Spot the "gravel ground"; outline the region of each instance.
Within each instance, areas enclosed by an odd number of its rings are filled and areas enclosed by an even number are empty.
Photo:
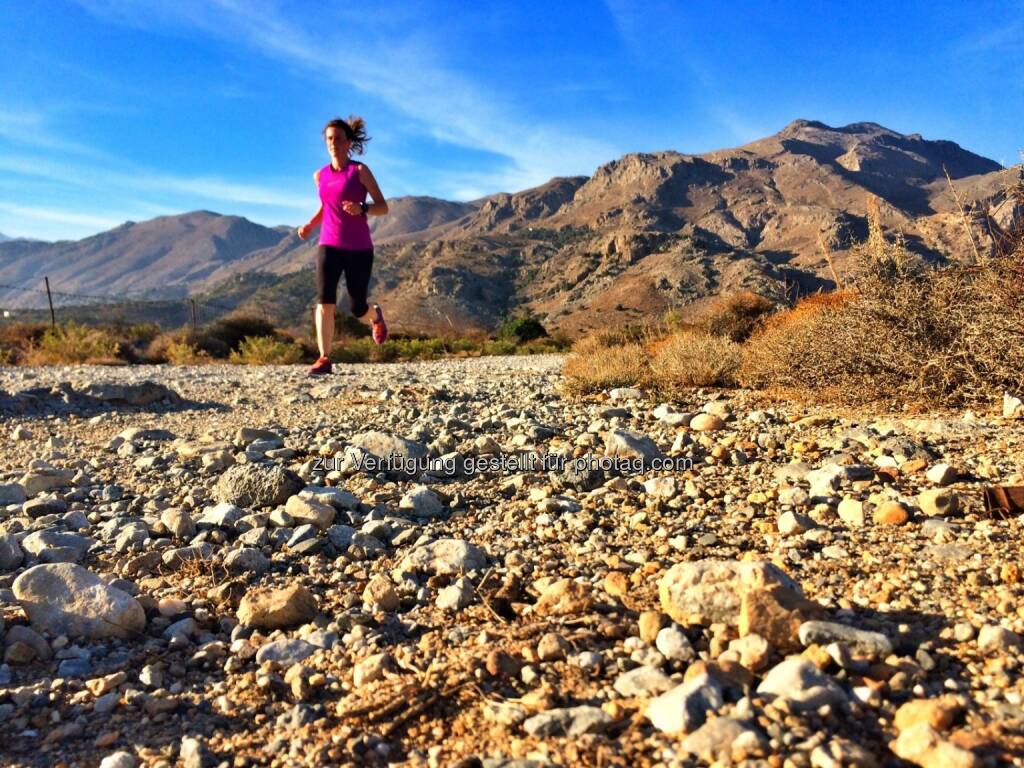
[[[1024,422],[992,413],[851,413],[770,400],[753,392],[695,390],[668,404],[628,388],[572,399],[561,391],[561,355],[352,366],[312,379],[299,367],[61,367],[0,369],[0,605],[0,761],[9,765],[126,766],[146,765],[661,766],[989,766],[1024,763],[1020,518],[994,519],[982,509],[982,486],[1023,484]]]

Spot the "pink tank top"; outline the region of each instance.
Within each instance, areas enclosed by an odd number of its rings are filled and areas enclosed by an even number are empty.
[[[352,215],[345,212],[342,207],[342,201],[362,202],[366,200],[367,190],[359,178],[359,164],[350,160],[341,170],[336,170],[329,164],[319,171],[319,194],[323,207],[323,212],[320,230],[320,245],[352,250],[368,250],[373,248],[367,217],[360,214]]]

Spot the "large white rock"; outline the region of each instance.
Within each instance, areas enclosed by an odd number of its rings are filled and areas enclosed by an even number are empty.
[[[144,630],[146,623],[145,613],[140,603],[128,593],[105,584],[100,578],[83,567],[70,563],[38,565],[28,569],[14,581],[13,592],[28,616],[33,627],[54,634],[89,640],[96,640],[111,637],[129,637]]]
[[[486,565],[486,553],[479,547],[461,539],[440,539],[417,547],[407,554],[399,566],[399,570],[405,572],[426,572],[434,574],[457,574],[474,570],[482,570]]]

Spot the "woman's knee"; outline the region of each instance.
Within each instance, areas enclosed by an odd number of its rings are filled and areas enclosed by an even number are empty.
[[[352,315],[358,318],[361,318],[367,314],[369,310],[369,305],[365,299],[361,300],[350,298],[350,310]]]

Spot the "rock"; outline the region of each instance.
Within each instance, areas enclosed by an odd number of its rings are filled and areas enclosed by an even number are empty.
[[[676,684],[666,675],[654,666],[642,666],[624,673],[617,678],[613,687],[622,697],[651,697],[656,696],[674,688]]]
[[[228,553],[224,560],[224,566],[231,574],[242,574],[253,573],[258,575],[267,571],[270,566],[270,561],[260,550],[252,547],[242,547]]]
[[[137,768],[138,762],[135,756],[129,752],[125,751],[118,751],[103,758],[99,765],[99,768]]]
[[[204,542],[200,544],[183,547],[166,549],[162,551],[161,558],[161,562],[165,565],[172,568],[177,568],[189,562],[206,561],[212,559],[213,547],[208,543]]]
[[[27,428],[21,425],[17,425],[12,431],[11,436],[12,441],[17,442],[27,441],[33,439],[33,433]]]
[[[397,610],[400,604],[400,599],[390,579],[378,573],[368,583],[362,594],[362,600],[374,610],[378,610],[388,612]]]
[[[454,612],[463,609],[472,603],[474,594],[473,586],[468,579],[460,578],[450,585],[440,590],[436,602],[437,607],[443,610]]]
[[[30,627],[22,625],[14,625],[7,630],[4,642],[8,647],[17,644],[21,644],[32,650],[32,656],[43,661],[48,661],[54,656],[49,644],[41,635]]]
[[[787,511],[780,515],[778,519],[777,526],[780,534],[785,536],[801,534],[818,526],[813,519],[805,515],[791,511]]]
[[[787,700],[793,709],[799,711],[806,711],[815,709],[826,704],[837,705],[847,702],[847,697],[841,687],[829,677],[820,672],[812,663],[801,657],[790,657],[772,668],[764,677],[757,689],[758,693],[777,697]]]
[[[12,535],[0,535],[0,572],[13,570],[19,567],[23,561],[24,554],[16,538]]]
[[[346,550],[351,544],[356,533],[355,529],[347,525],[336,524],[329,527],[326,532],[328,539],[333,546],[341,551]]]
[[[892,644],[884,634],[857,629],[833,622],[821,621],[808,621],[799,626],[799,641],[806,647],[815,644],[825,646],[834,642],[843,644],[859,655],[872,659],[883,659],[893,652]]]
[[[1004,418],[1015,419],[1024,418],[1024,401],[1007,393],[1004,393],[1002,403],[1002,414]]]
[[[416,486],[403,496],[399,504],[399,508],[410,512],[417,517],[437,518],[445,514],[447,507],[433,491],[425,486]]]
[[[369,683],[383,679],[386,671],[391,664],[391,656],[387,653],[377,653],[366,658],[355,665],[353,672],[353,683],[357,688]]]
[[[196,526],[188,512],[178,508],[169,508],[162,511],[160,517],[160,521],[174,537],[181,539],[190,539],[196,535]]]
[[[433,574],[460,574],[465,572],[485,569],[487,560],[485,552],[480,548],[464,540],[451,538],[437,540],[416,547],[404,557],[399,566],[399,570],[405,572],[425,572]]]
[[[701,674],[649,701],[645,715],[657,729],[670,734],[689,733],[695,730],[705,723],[708,714],[717,710],[724,705],[723,693],[718,683],[707,674]]]
[[[201,516],[195,522],[196,527],[201,529],[213,527],[220,528],[232,528],[245,514],[244,510],[232,503],[224,502],[204,508]]]
[[[388,432],[376,431],[369,431],[355,436],[351,441],[350,445],[363,450],[375,457],[379,461],[385,461],[393,457],[391,463],[396,469],[408,467],[414,471],[400,473],[405,474],[417,475],[421,473],[417,470],[421,462],[428,456],[428,450],[423,444],[402,438]]]
[[[650,438],[638,432],[626,430],[613,430],[606,433],[604,440],[605,454],[611,456],[615,456],[626,459],[641,459],[645,467],[649,465],[653,460],[663,458],[664,454]]]
[[[644,482],[644,490],[647,495],[656,498],[672,499],[679,494],[678,485],[676,479],[670,476],[652,478]]]
[[[692,417],[689,423],[689,429],[700,432],[707,432],[718,431],[724,429],[726,425],[722,418],[716,415],[709,413],[698,413]]]
[[[250,591],[243,597],[238,609],[237,615],[240,622],[247,626],[270,629],[286,628],[311,621],[316,615],[317,611],[316,599],[306,587],[297,584],[278,588],[261,588]]]
[[[944,696],[936,699],[919,699],[908,701],[897,710],[894,721],[897,731],[901,732],[923,722],[940,732],[948,731],[962,710],[960,703],[953,696]]]
[[[91,641],[112,637],[131,637],[145,630],[146,621],[144,610],[135,598],[119,589],[108,586],[95,575],[84,568],[70,563],[36,565],[20,575],[13,584],[14,595],[21,604],[34,628],[55,635],[66,635]]]
[[[1000,625],[986,625],[979,630],[977,641],[979,650],[983,652],[1006,652],[1021,645],[1021,639],[1018,634]]]
[[[213,762],[203,744],[198,738],[186,736],[181,739],[179,750],[179,756],[181,768],[205,768]]]
[[[536,715],[523,722],[523,729],[528,735],[538,738],[547,738],[559,736],[575,737],[591,733],[602,733],[612,722],[612,718],[599,707],[583,705],[574,707],[549,710]]]
[[[358,497],[343,488],[314,486],[310,485],[305,487],[298,495],[302,498],[307,499],[330,505],[341,511],[358,509],[360,503]]]
[[[256,663],[261,664],[268,661],[277,662],[283,668],[287,668],[302,661],[317,651],[318,647],[302,639],[294,638],[283,638],[262,645],[256,653]]]
[[[614,402],[634,400],[638,400],[643,397],[643,393],[640,389],[627,387],[620,387],[609,390],[609,399]]]
[[[729,650],[738,653],[740,657],[740,665],[753,672],[759,672],[767,665],[772,648],[766,639],[756,634],[749,634],[730,642]]]
[[[683,631],[674,625],[660,629],[655,642],[656,649],[667,659],[688,662],[697,659],[697,654],[689,640]]]
[[[938,463],[929,468],[926,474],[927,481],[939,486],[946,486],[956,481],[958,474],[948,463]]]
[[[955,491],[943,488],[923,490],[918,496],[918,504],[923,514],[929,517],[943,517],[955,515],[959,509],[959,497]]]
[[[334,521],[337,512],[334,507],[328,504],[294,495],[288,498],[284,511],[290,516],[296,525],[306,524],[315,526],[318,530],[325,531]]]
[[[642,611],[638,619],[638,626],[640,638],[646,643],[653,644],[657,637],[659,632],[665,623],[665,616],[659,611]]]
[[[0,484],[0,506],[6,505],[23,504],[26,500],[26,492],[24,487],[18,483],[9,483],[7,484]]]
[[[716,763],[731,764],[734,744],[741,748],[751,742],[755,745],[761,745],[766,740],[749,722],[725,716],[711,719],[681,741],[679,747],[682,752],[693,755],[710,764]]]
[[[674,620],[683,625],[722,623],[733,625],[737,624],[740,607],[742,584],[749,583],[777,584],[795,592],[800,592],[799,586],[780,570],[770,563],[715,560],[678,563],[669,569],[659,582],[659,596],[663,610]]]
[[[254,442],[263,440],[276,441],[281,441],[281,436],[276,432],[271,430],[248,427],[240,427],[236,432],[234,440],[235,445],[246,446]]]
[[[873,513],[873,520],[876,525],[904,525],[910,518],[908,511],[902,504],[896,501],[887,501],[877,506]]]
[[[837,513],[840,519],[849,525],[856,527],[860,527],[864,525],[865,521],[864,508],[863,502],[848,496],[842,500],[838,506]]]
[[[165,386],[151,381],[144,381],[134,384],[112,383],[90,383],[81,390],[82,394],[105,402],[118,403],[137,406],[148,405],[165,400],[172,404],[182,404],[182,399],[178,394]]]
[[[214,490],[214,496],[219,501],[246,508],[258,508],[271,507],[283,504],[300,491],[304,485],[297,475],[275,464],[235,464],[222,474]]]
[[[537,656],[541,661],[546,662],[564,660],[569,649],[569,644],[562,635],[555,632],[549,632],[542,636],[538,642],[537,649]]]
[[[32,470],[28,472],[19,479],[17,485],[21,487],[26,497],[32,497],[47,491],[64,487],[71,485],[74,477],[74,471],[49,467]]]
[[[939,733],[926,722],[921,722],[901,732],[898,738],[891,743],[890,747],[897,756],[924,768],[980,768],[983,764],[980,758],[973,753],[944,740]]]
[[[570,579],[560,579],[548,585],[543,591],[534,607],[535,612],[541,616],[565,616],[588,612],[594,604],[590,586]]]

